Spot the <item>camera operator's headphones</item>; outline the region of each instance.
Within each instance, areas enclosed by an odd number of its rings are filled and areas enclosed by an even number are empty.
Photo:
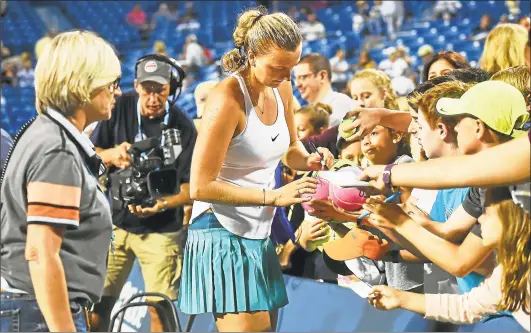
[[[151,59],[157,61],[163,62],[171,66],[175,71],[171,70],[170,73],[170,88],[169,95],[173,96],[173,100],[169,104],[173,105],[178,97],[181,93],[182,87],[182,83],[186,75],[185,71],[180,67],[175,59],[166,56],[155,54],[149,54],[138,59],[135,64],[135,80],[137,77],[138,69],[138,65],[143,61]]]

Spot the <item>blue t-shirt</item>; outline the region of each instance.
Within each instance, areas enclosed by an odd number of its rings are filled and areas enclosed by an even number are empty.
[[[453,189],[449,189],[439,190],[431,210],[429,214],[431,219],[438,222],[446,222],[452,214],[464,201],[469,191],[469,188],[457,188]],[[459,288],[462,294],[469,292],[473,288],[478,286],[485,278],[477,273],[473,272],[462,278],[456,277]]]

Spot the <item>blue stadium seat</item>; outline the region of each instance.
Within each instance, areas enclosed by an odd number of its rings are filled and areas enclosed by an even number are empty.
[[[44,23],[37,14],[35,10],[31,5],[29,1],[23,0],[18,1],[9,1],[9,10],[8,10],[5,18],[3,18],[2,27],[4,31],[2,35],[2,42],[11,48],[12,45],[18,46],[25,50],[33,50],[33,47],[36,41],[45,34],[46,30]]]
[[[159,19],[147,45],[142,41],[136,28],[129,26],[125,19],[127,14],[133,7],[135,3],[140,3],[148,15],[149,21],[161,1],[140,0],[135,2],[91,0],[57,2],[75,25],[81,28],[95,31],[115,45],[122,59],[122,87],[129,89],[132,85],[134,77],[134,62],[141,56],[152,52],[151,48],[154,41],[159,39],[165,41],[171,55],[176,56],[181,52],[187,33],[176,33],[177,22]],[[457,17],[449,22],[441,20],[431,20],[429,16],[433,1],[405,1],[404,6],[411,19],[405,21],[401,31],[397,32],[397,39],[393,41],[386,37],[381,38],[370,52],[377,64],[386,57],[382,52],[385,47],[403,45],[410,49],[410,57],[415,64],[420,61],[414,57],[420,45],[430,43],[437,50],[452,49],[465,54],[472,63],[478,61],[483,48],[483,43],[475,43],[468,40],[472,29],[478,25],[480,16],[486,13],[492,15],[496,19],[507,11],[504,1],[462,1],[463,7]],[[342,1],[329,3],[329,8],[317,10],[318,19],[326,26],[327,38],[320,41],[304,43],[302,53],[319,52],[331,58],[338,48],[346,49],[349,63],[356,64],[367,36],[359,36],[352,31],[352,15],[357,12],[357,8],[352,2]],[[199,40],[212,51],[214,59],[219,60],[222,54],[233,47],[232,34],[238,14],[245,8],[256,5],[255,1],[203,1],[194,3],[202,29],[195,32]],[[34,1],[21,0],[9,2],[8,14],[3,19],[3,42],[15,54],[25,51],[33,52],[34,44],[45,33],[46,28],[33,7]],[[0,119],[11,134],[34,113],[34,90],[9,87],[2,87],[2,94],[6,99]],[[193,99],[193,85],[179,99],[178,103],[189,117],[193,117],[196,111]],[[203,68],[199,76],[200,80],[216,79],[218,75],[216,64]],[[521,13],[529,13],[530,5],[529,1],[520,1]],[[178,2],[179,11],[184,11],[185,2]],[[293,94],[304,104],[296,87]],[[287,9],[288,5],[280,1],[280,7]]]

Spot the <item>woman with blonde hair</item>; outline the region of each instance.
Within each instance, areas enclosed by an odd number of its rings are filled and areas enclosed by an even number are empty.
[[[526,64],[525,55],[522,51],[525,47],[528,40],[528,31],[520,25],[514,24],[499,24],[489,34],[486,40],[483,52],[480,61],[480,68],[492,74],[506,68],[518,66]]]
[[[377,69],[370,68],[356,72],[347,85],[347,87],[353,100],[358,103],[361,108],[385,108],[394,110],[398,110],[399,108],[397,101],[397,97],[391,86],[391,80],[388,75],[382,71]],[[357,147],[350,147],[359,153],[357,153],[360,160],[363,158],[361,150],[361,142],[354,143]]]
[[[388,109],[398,110],[397,97],[391,86],[391,78],[381,70],[369,68],[356,72],[349,82],[348,86],[351,96],[354,100],[359,102],[361,107],[365,108],[384,107]]]
[[[98,185],[98,177],[106,171],[103,162],[95,153],[92,143],[82,132],[90,123],[110,119],[116,96],[121,94],[119,83],[121,72],[120,63],[111,45],[93,33],[85,31],[72,31],[57,35],[39,57],[35,72],[35,82],[37,117],[21,129],[8,158],[1,183],[1,293],[2,331],[87,331],[86,313],[91,303],[99,302],[102,293],[106,271],[106,262],[111,240],[112,220],[108,200]]]
[[[482,284],[463,295],[435,294],[415,294],[398,290],[385,286],[377,286],[373,288],[368,299],[370,304],[378,308],[387,310],[399,307],[405,309],[425,315],[429,319],[451,322],[461,324],[478,322],[484,317],[499,311],[511,311],[516,320],[528,331],[530,330],[530,286],[531,244],[531,222],[530,215],[521,207],[514,203],[509,188],[489,188],[485,193],[484,202],[485,212],[478,220],[481,226],[482,239],[485,246],[497,248],[497,254],[498,265],[489,277]]]
[[[269,238],[275,208],[311,200],[301,195],[315,192],[317,180],[306,177],[274,190],[274,172],[281,158],[286,166],[296,170],[320,170],[322,160],[319,154],[308,154],[297,137],[293,116],[293,95],[290,81],[292,68],[300,61],[302,45],[301,33],[295,22],[283,13],[268,14],[264,7],[246,10],[239,17],[233,36],[235,47],[222,58],[224,68],[230,75],[214,87],[207,99],[193,156],[190,186],[191,197],[195,200],[185,249],[178,305],[182,312],[189,314],[214,313],[218,331],[268,331],[276,329],[277,311],[288,303],[286,290],[275,248]],[[326,164],[331,166],[333,158],[327,149],[319,149]]]
[[[400,110],[398,97],[392,88],[389,76],[382,71],[377,69],[365,69],[355,73],[348,85],[353,100],[359,102],[361,108],[384,108],[392,110]],[[404,140],[408,142],[411,149],[411,153],[418,161],[423,154],[417,140],[411,140],[409,135],[405,134]],[[361,144],[360,146],[360,156],[361,154]]]
[[[397,97],[391,86],[391,80],[383,71],[375,69],[365,69],[355,73],[347,85],[347,88],[355,104],[362,108],[385,108],[394,110],[398,109]],[[302,141],[308,148],[311,141],[316,147],[327,147],[335,156],[339,156],[338,141],[340,132],[338,124],[318,135],[308,137]],[[357,142],[350,147],[355,155],[361,156],[361,144]],[[360,138],[355,141],[360,141]]]

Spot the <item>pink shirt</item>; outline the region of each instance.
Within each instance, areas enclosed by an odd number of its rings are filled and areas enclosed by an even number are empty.
[[[426,319],[434,319],[440,321],[447,321],[458,324],[467,324],[476,322],[489,315],[498,312],[497,307],[502,298],[501,287],[503,269],[499,264],[494,270],[491,276],[485,280],[482,284],[463,295],[441,294],[426,294]],[[530,316],[521,309],[512,313],[515,319],[528,331],[530,331]]]
[[[129,23],[136,25],[145,24],[146,20],[146,13],[142,11],[132,11],[128,14],[127,18]]]

